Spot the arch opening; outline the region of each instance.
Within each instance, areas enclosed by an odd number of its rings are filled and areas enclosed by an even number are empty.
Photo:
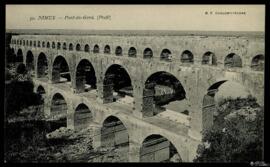
[[[222,106],[224,102],[224,99],[226,103],[226,99],[231,99],[246,98],[251,95],[249,91],[242,85],[236,82],[231,81],[227,80],[221,80],[211,85],[208,89],[206,94],[204,95],[203,100],[202,117],[203,115],[203,129],[205,130],[209,129],[213,125],[218,114],[218,108],[219,102]]]
[[[185,90],[180,82],[176,77],[169,73],[167,72],[161,71],[153,74],[146,80],[143,92],[143,109],[142,107],[143,116],[146,117],[153,116],[158,114],[162,112],[165,112],[161,115],[171,115],[168,113],[176,113],[174,114],[180,113],[177,115],[181,116],[182,114],[186,115],[190,115],[189,114],[188,110],[186,110],[187,106],[186,94]]]
[[[217,65],[217,59],[214,53],[213,53],[209,51],[205,53],[202,58],[202,64],[215,65]]]
[[[231,68],[238,67],[242,67],[242,60],[240,56],[234,53],[230,53],[232,54],[227,55],[224,61],[224,64],[225,68]]]
[[[55,42],[52,42],[52,48],[55,49]]]
[[[42,47],[45,48],[46,44],[45,45],[45,41],[42,42]]]
[[[106,54],[110,54],[111,50],[110,52],[110,46],[108,45],[107,44],[104,48],[104,53]]]
[[[88,44],[86,44],[84,48],[85,53],[86,52],[90,52],[90,48]]]
[[[60,93],[56,93],[53,97],[51,103],[51,109],[50,118],[53,120],[58,121],[56,122],[60,125],[57,126],[63,127],[67,127],[67,112],[68,108],[67,103],[64,98]]]
[[[122,48],[119,46],[117,46],[115,51],[115,55],[118,56],[123,56],[122,52]]]
[[[48,61],[45,54],[44,53],[40,53],[38,57],[37,64],[37,77],[40,78],[47,78],[48,76]]]
[[[101,147],[111,147],[120,148],[122,151],[118,153],[121,154],[122,158],[128,160],[129,145],[129,137],[127,129],[120,119],[114,116],[110,116],[104,120],[103,125],[101,129]]]
[[[64,41],[62,48],[63,50],[67,50],[67,46],[65,42]]]
[[[145,59],[149,59],[153,57],[153,52],[150,48],[146,48],[143,53],[143,58]]]
[[[99,46],[97,45],[95,45],[93,49],[93,53],[99,53]]]
[[[89,109],[85,104],[82,103],[78,105],[75,110],[74,120],[74,124],[75,130],[79,130],[89,127],[87,126],[91,123],[92,119],[92,113]]]
[[[73,44],[71,42],[69,45],[69,50],[72,51],[73,51]]]
[[[264,71],[264,57],[261,53],[260,55],[255,55],[257,56],[253,57],[251,64],[251,69],[257,71]]]
[[[133,106],[133,100],[134,102],[133,95],[133,89],[130,77],[126,70],[121,66],[119,65],[116,64],[112,65],[107,69],[103,83],[103,95],[104,101],[105,103],[116,102],[127,104]]]
[[[17,52],[16,61],[18,63],[23,63],[23,53],[21,49],[20,48]]]
[[[163,49],[160,56],[160,60],[167,61],[171,61],[172,59],[171,51],[167,49]]]
[[[76,47],[76,51],[81,51],[81,47],[80,44],[77,44]]]
[[[60,50],[61,48],[61,43],[59,41],[57,44],[57,49]]]
[[[135,57],[133,58],[137,57],[137,52],[135,48],[133,47],[131,47],[128,52],[128,56],[131,57]]]
[[[33,43],[31,40],[29,44],[31,47]]]
[[[42,95],[46,94],[45,90],[43,86],[39,85],[37,89],[37,93],[41,95]]]
[[[192,57],[194,57],[191,51],[187,50],[186,50],[182,52],[181,57],[181,62],[184,63],[193,63],[194,62],[194,58]]]
[[[38,41],[37,47],[41,47],[41,43],[42,42]]]
[[[180,155],[174,145],[166,138],[160,135],[153,134],[144,139],[144,140],[140,149],[140,162],[182,162]]]
[[[52,82],[55,83],[62,83],[67,82],[65,83],[70,83],[71,79],[70,74],[69,67],[67,62],[63,56],[57,56],[53,63],[52,76]]]
[[[34,57],[31,51],[28,51],[26,57],[26,64],[27,72],[28,70],[31,74],[34,73],[35,69],[34,71]]]
[[[50,42],[47,42],[47,48],[50,48]]]
[[[92,65],[88,60],[84,59],[80,61],[77,67],[76,74],[76,89],[77,93],[88,92],[89,92],[92,90],[96,89],[96,79],[94,67]]]

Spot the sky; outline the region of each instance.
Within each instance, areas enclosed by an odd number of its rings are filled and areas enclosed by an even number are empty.
[[[96,30],[173,30],[226,31],[264,31],[265,25],[265,5],[6,5],[6,29],[73,29]],[[43,20],[38,18],[44,16],[54,16],[56,20]],[[103,19],[97,19],[98,17]]]

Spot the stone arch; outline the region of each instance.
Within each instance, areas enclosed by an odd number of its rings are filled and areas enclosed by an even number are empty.
[[[186,50],[182,52],[181,57],[181,62],[184,63],[193,63],[194,61],[194,57],[191,51],[187,50]]]
[[[141,145],[140,152],[140,162],[182,162],[182,158],[181,158],[180,154],[172,142],[163,136],[158,134],[151,134],[144,139]]]
[[[143,58],[145,59],[149,59],[153,57],[153,53],[152,49],[148,48],[146,48],[143,53]]]
[[[50,48],[50,42],[47,42],[47,46],[45,47]]]
[[[66,82],[70,82],[71,80],[70,70],[69,67],[68,63],[64,57],[60,55],[59,55],[54,59],[53,63],[52,76],[52,81],[53,83]]]
[[[185,110],[183,106],[183,108],[174,107],[177,106],[186,105],[186,92],[182,84],[181,83],[175,76],[168,72],[164,71],[159,71],[150,75],[146,80],[144,84],[143,95],[143,106],[142,110],[143,114],[144,117],[148,117],[153,116],[161,112],[171,110],[175,110],[182,113],[186,115],[189,115],[189,111]]]
[[[76,68],[76,92],[79,93],[85,92],[89,91],[93,89],[96,89],[96,79],[95,70],[93,66],[90,62],[90,61],[86,59],[81,59]]]
[[[33,42],[32,43],[31,39],[29,45],[32,46]]]
[[[101,136],[101,146],[110,147],[124,146],[128,146],[129,144],[129,134],[127,128],[124,124],[121,119],[115,116],[111,115],[107,117],[106,118],[103,122],[100,134]]]
[[[110,46],[108,45],[107,44],[104,48],[104,53],[106,54],[110,54],[111,50],[110,52]]]
[[[69,50],[72,51],[73,51],[73,44],[71,42],[69,45]]]
[[[130,47],[129,51],[128,52],[128,56],[131,57],[136,57],[137,56],[137,52],[135,48],[136,47]]]
[[[120,46],[117,46],[115,50],[115,55],[118,56],[123,56],[122,49]]]
[[[27,39],[26,44],[26,46],[29,46],[29,41]]]
[[[46,55],[42,52],[41,52],[38,57],[37,62],[37,77],[40,78],[47,77],[48,75],[48,60]]]
[[[242,67],[242,60],[240,56],[234,53],[232,53],[228,54],[225,58],[224,63],[225,68],[231,68],[238,67]]]
[[[76,107],[74,115],[74,126],[75,130],[80,130],[88,127],[88,126],[91,122],[93,119],[93,115],[89,108],[86,104],[82,103],[81,103]]]
[[[42,42],[38,41],[37,47],[41,47],[41,43]]]
[[[171,61],[172,57],[171,55],[171,51],[168,49],[163,49],[160,55],[160,60],[167,61]]]
[[[61,48],[61,43],[59,42],[57,42],[57,49],[60,50]]]
[[[52,42],[52,48],[55,49],[55,42]]]
[[[213,65],[217,65],[217,59],[214,53],[209,51],[205,53],[202,58],[202,62],[203,66],[204,64]]]
[[[251,69],[257,71],[263,71],[264,69],[264,58],[265,60],[264,55],[260,54],[258,55],[257,55],[252,58],[251,65]]]
[[[46,93],[45,89],[44,88],[42,85],[39,85],[36,90],[37,93],[41,95],[45,95]]]
[[[23,63],[23,54],[22,49],[18,49],[16,58],[16,62],[21,63]]]
[[[51,104],[51,108],[50,117],[54,120],[56,120],[60,122],[62,126],[68,127],[67,126],[67,122],[68,106],[67,101],[62,94],[58,93],[55,93],[52,97],[50,103]]]
[[[29,50],[26,55],[26,67],[28,71],[33,71],[34,69],[34,57],[32,51]]]
[[[46,45],[44,40],[42,43],[42,47],[45,48],[45,44]]]
[[[202,115],[203,123],[202,128],[203,130],[207,130],[210,129],[214,122],[214,118],[217,113],[217,106],[218,102],[216,98],[215,97],[218,92],[219,92],[219,88],[225,83],[229,85],[229,89],[226,89],[226,92],[223,92],[222,99],[230,98],[234,99],[243,97],[243,96],[247,97],[252,94],[249,92],[251,91],[247,91],[246,87],[241,83],[234,81],[233,81],[229,79],[226,78],[218,80],[208,87],[206,94],[203,96],[202,107]],[[237,93],[239,93],[238,95],[234,95]]]
[[[97,44],[95,46],[94,44],[93,53],[99,53],[99,47]]]
[[[126,103],[132,106],[134,101],[133,96],[133,88],[132,81],[130,75],[126,69],[122,66],[117,64],[112,64],[107,68],[103,82],[103,97],[104,103],[108,103],[117,101]]]
[[[20,42],[20,45],[22,45],[22,40],[18,41]]]
[[[67,47],[66,42],[64,42],[62,48],[63,50],[67,50]]]
[[[90,52],[90,47],[87,43],[84,48],[85,53],[86,52]]]
[[[76,47],[76,51],[81,51],[81,47],[80,44],[77,44]]]
[[[23,40],[23,46],[25,46],[25,40]]]

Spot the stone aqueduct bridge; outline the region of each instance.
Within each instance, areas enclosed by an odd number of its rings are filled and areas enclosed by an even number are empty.
[[[83,103],[89,108],[93,116],[89,125],[94,126],[96,133],[100,133],[104,120],[110,116],[115,116],[123,123],[127,130],[129,143],[129,161],[140,161],[140,149],[145,138],[154,134],[163,136],[173,144],[184,162],[191,162],[196,154],[197,147],[201,140],[201,132],[211,126],[213,119],[212,113],[203,109],[207,102],[211,103],[213,96],[208,95],[212,87],[215,91],[224,81],[234,81],[244,86],[257,99],[260,104],[264,106],[264,75],[263,70],[259,71],[254,69],[264,58],[264,38],[244,36],[240,37],[230,36],[180,36],[114,35],[28,35],[14,35],[11,40],[11,47],[18,56],[23,56],[23,62],[27,64],[28,55],[32,54],[35,74],[34,81],[36,89],[41,85],[45,91],[45,107],[44,112],[48,117],[51,113],[52,98],[57,94],[62,94],[67,105],[67,127],[75,128],[74,115],[78,106]],[[144,110],[144,99],[150,97],[144,93],[146,82],[151,75],[165,72],[176,78],[181,84],[185,93],[185,98],[181,101],[190,114],[186,115],[180,113],[176,115],[183,122],[152,114]],[[134,102],[129,105],[113,101],[105,92],[109,90],[105,85],[106,71],[114,65],[120,65],[128,74],[131,80]],[[94,70],[96,78],[96,93],[78,91],[76,76],[78,64],[84,59],[89,61]],[[60,56],[67,62],[70,75],[71,84],[57,83],[57,68],[54,64]],[[39,76],[39,58],[45,54],[48,70],[48,80]],[[95,148],[101,145],[101,135],[95,135],[93,144]],[[107,48],[106,54],[103,48]]]

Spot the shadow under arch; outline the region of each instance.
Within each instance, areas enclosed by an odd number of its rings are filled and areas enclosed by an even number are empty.
[[[37,62],[37,77],[40,78],[48,77],[48,60],[46,55],[42,52],[41,52],[38,57]]]
[[[182,84],[181,83],[175,76],[168,72],[164,71],[159,71],[150,75],[145,82],[143,92],[143,110],[142,108],[143,116],[146,117],[153,116],[168,109],[173,109],[174,111],[175,106],[172,106],[176,104],[170,102],[172,102],[181,101],[185,99],[186,99],[186,92]],[[184,109],[182,110],[184,111],[178,111],[188,115],[188,111]]]
[[[78,93],[87,92],[97,88],[96,83],[97,85],[95,70],[92,64],[89,60],[85,59],[81,59],[76,68],[76,92]]]
[[[265,60],[264,55],[260,54],[258,55],[257,55],[252,58],[251,65],[251,69],[257,71],[263,71],[264,69],[264,63],[265,65],[264,58]]]
[[[140,162],[182,162],[182,159],[179,152],[177,150],[173,143],[169,140],[163,136],[158,134],[151,134],[144,139],[141,145],[140,152]]]
[[[242,67],[242,60],[240,56],[234,53],[231,53],[227,55],[224,60],[224,67],[227,68],[231,68],[240,67],[238,68]]]
[[[18,49],[16,57],[16,62],[19,63],[23,63],[23,54],[22,49]]]
[[[129,134],[127,129],[123,122],[117,116],[111,115],[107,117],[106,117],[103,122],[100,134],[101,136],[101,146],[104,147],[111,147],[124,146],[128,146],[129,144]]]
[[[60,124],[61,128],[62,126],[67,127],[67,122],[68,106],[67,101],[61,93],[55,93],[51,98],[50,102],[51,106],[50,111],[50,116],[51,120],[56,121]]]
[[[28,71],[34,71],[34,57],[32,51],[29,50],[26,55],[26,67]]]
[[[59,55],[54,59],[53,63],[52,74],[52,82],[55,83],[66,82],[70,82],[71,80],[70,72],[69,67],[69,66],[66,60],[63,56]]]
[[[93,120],[93,116],[92,112],[86,104],[82,103],[81,103],[75,108],[74,119],[74,126],[75,130],[80,130],[88,127],[88,126],[91,122]]]
[[[128,72],[122,65],[116,64],[111,64],[106,70],[103,82],[103,93],[104,103],[109,103],[117,101],[121,103],[127,104],[133,106],[133,100],[134,102],[133,95],[133,88],[132,81]]]

